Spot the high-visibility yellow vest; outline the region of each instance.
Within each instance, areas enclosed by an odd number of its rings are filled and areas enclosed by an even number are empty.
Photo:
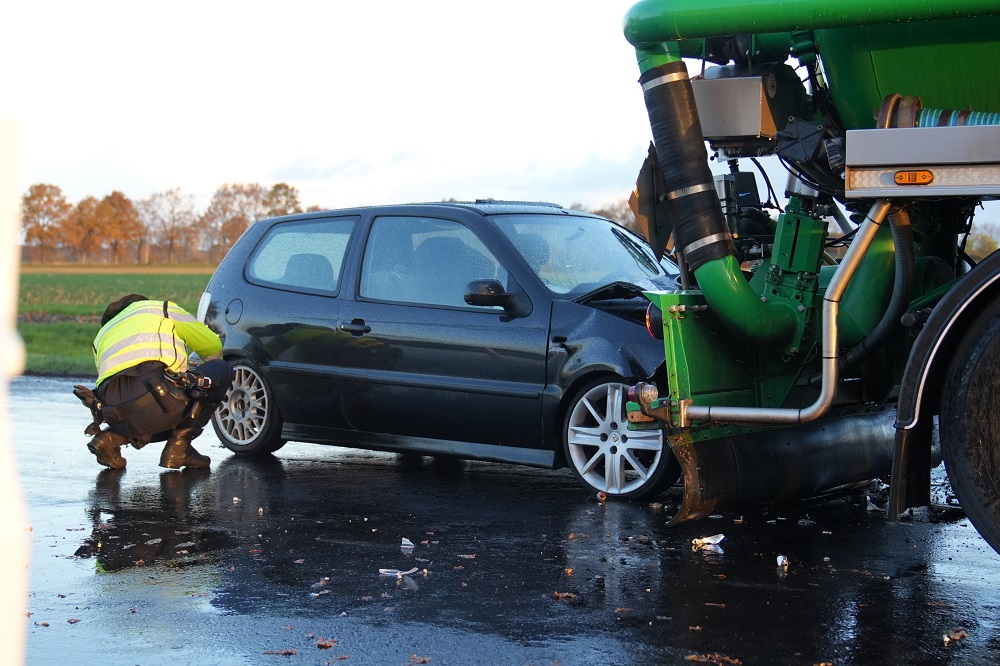
[[[188,369],[188,346],[204,359],[221,353],[222,345],[218,335],[174,302],[145,300],[131,304],[101,328],[94,341],[93,346],[98,375],[97,385],[117,373],[146,361],[162,361],[170,373],[182,373]]]

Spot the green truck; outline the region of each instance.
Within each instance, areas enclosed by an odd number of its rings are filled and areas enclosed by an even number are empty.
[[[665,362],[656,373],[629,390],[629,429],[664,428],[684,483],[684,502],[673,521],[696,518],[747,502],[766,502],[813,496],[879,476],[890,478],[889,519],[930,501],[930,469],[943,457],[952,486],[967,516],[990,545],[1000,552],[1000,252],[976,262],[964,251],[973,218],[984,201],[1000,197],[1000,2],[987,0],[641,0],[626,15],[623,32],[636,51],[653,140],[633,198],[633,208],[654,249],[671,255],[682,268],[680,290],[647,293],[651,333],[664,336]],[[788,171],[784,208],[758,158],[776,157]],[[709,158],[728,166],[728,173],[712,175]],[[763,176],[768,196],[760,197],[755,170]]]

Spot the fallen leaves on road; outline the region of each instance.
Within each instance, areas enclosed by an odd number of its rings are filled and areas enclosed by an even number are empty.
[[[959,627],[949,631],[943,636],[943,642],[945,646],[949,646],[953,642],[957,642],[969,637],[969,635],[964,628]]]
[[[408,658],[408,664],[414,665],[417,664],[426,664],[432,661],[431,657],[418,656],[415,653]]]
[[[280,650],[270,650],[262,652],[265,655],[292,656],[298,655],[298,649],[282,649]]]
[[[334,639],[326,639],[321,636],[315,646],[320,649],[328,649],[333,647],[338,641]]]
[[[742,666],[742,662],[738,659],[734,658],[718,653],[711,653],[709,654],[699,655],[695,654],[689,655],[684,658],[688,661],[720,665],[727,664]]]
[[[570,592],[563,592],[553,591],[553,597],[557,600],[571,599],[575,598],[575,594]]]
[[[66,621],[70,624],[75,624],[80,622],[81,620],[76,618],[72,618]]]

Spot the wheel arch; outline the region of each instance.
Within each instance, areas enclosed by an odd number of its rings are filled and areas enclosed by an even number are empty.
[[[943,391],[943,381],[951,362],[954,351],[963,337],[969,324],[989,305],[1000,299],[1000,252],[994,252],[976,266],[948,292],[934,308],[914,342],[903,375],[897,409],[896,429],[915,429],[920,419],[938,413]]]

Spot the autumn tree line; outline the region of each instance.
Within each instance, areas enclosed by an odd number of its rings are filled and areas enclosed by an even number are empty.
[[[163,263],[217,263],[252,221],[266,217],[302,212],[298,190],[289,184],[279,183],[269,187],[255,184],[225,184],[215,191],[206,209],[198,213],[193,197],[176,188],[134,201],[117,190],[101,199],[89,196],[74,204],[68,201],[59,186],[48,184],[33,184],[21,198],[22,261],[28,263],[51,263],[60,262],[134,264]]]
[[[297,189],[283,182],[269,187],[253,184],[225,184],[216,190],[204,211],[196,211],[194,197],[176,188],[134,201],[117,190],[101,199],[89,196],[74,204],[68,201],[59,187],[51,184],[33,184],[21,198],[22,262],[38,264],[55,263],[162,264],[195,263],[217,264],[250,224],[262,218],[303,212]],[[626,200],[622,199],[593,211],[637,230]],[[572,209],[589,210],[579,204],[572,204]],[[319,206],[311,206],[306,211],[321,210]]]
[[[297,189],[283,182],[269,187],[253,184],[224,184],[213,194],[206,209],[200,212],[196,210],[193,197],[176,188],[134,202],[118,190],[100,199],[89,196],[74,204],[68,202],[58,185],[33,184],[21,199],[22,261],[26,263],[91,263],[136,264],[218,263],[250,224],[262,218],[303,212]],[[999,248],[1000,223],[978,221],[966,241],[966,251],[977,261]],[[592,212],[609,218],[636,232],[640,232],[625,198],[593,210],[575,202],[570,208]],[[310,206],[306,211],[321,210],[319,206]]]

